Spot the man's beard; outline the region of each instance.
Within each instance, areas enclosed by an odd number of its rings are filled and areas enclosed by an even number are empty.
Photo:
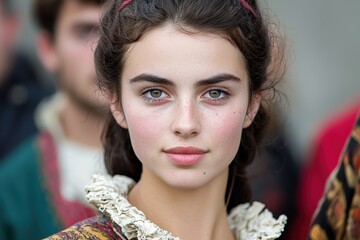
[[[102,100],[101,91],[99,90],[93,92],[93,99],[89,96],[84,96],[75,89],[68,84],[61,81],[59,83],[59,87],[68,95],[71,101],[82,109],[90,115],[93,115],[97,117],[102,118],[105,116],[109,109],[108,105],[103,102]]]
[[[91,115],[93,115],[97,116],[101,118],[106,115],[103,115],[108,112],[108,106],[101,101],[100,93],[98,94],[94,94],[94,98],[92,99],[82,96],[78,93],[72,88],[66,88],[68,89],[64,89],[73,102],[83,109]],[[96,95],[100,96],[96,97]],[[98,99],[98,101],[97,102],[97,97]]]

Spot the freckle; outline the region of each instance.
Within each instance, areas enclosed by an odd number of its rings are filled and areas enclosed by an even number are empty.
[[[206,175],[206,172],[203,172],[203,175]]]
[[[233,113],[234,114],[236,114],[235,110]]]

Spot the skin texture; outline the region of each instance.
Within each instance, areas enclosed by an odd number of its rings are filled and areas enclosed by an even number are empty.
[[[107,100],[101,95],[96,83],[96,74],[94,62],[94,51],[98,37],[97,30],[99,26],[100,12],[101,6],[85,4],[77,1],[66,1],[61,10],[55,26],[55,32],[53,38],[46,32],[39,33],[38,44],[39,55],[45,67],[50,71],[56,74],[60,92],[64,95],[66,102],[60,117],[63,129],[67,137],[71,139],[89,146],[100,147],[101,145],[100,137],[104,120],[104,112],[107,108]]]
[[[216,35],[208,34],[197,34],[191,35],[179,32],[169,24],[160,28],[152,30],[136,43],[132,44],[127,54],[121,82],[121,103],[112,102],[111,107],[113,114],[119,125],[129,130],[132,146],[143,167],[141,179],[130,194],[130,200],[152,220],[184,239],[192,238],[183,234],[189,234],[194,239],[231,239],[231,234],[227,228],[224,198],[229,166],[238,150],[243,129],[249,126],[258,109],[260,100],[258,96],[249,97],[249,81],[243,57],[239,50],[228,41]],[[205,152],[200,161],[186,166],[174,163],[165,152],[175,147],[195,147]],[[179,221],[173,220],[177,210],[182,217]],[[169,201],[174,205],[165,211],[163,206],[169,206]],[[185,217],[188,210],[189,222]],[[198,213],[194,216],[194,207]],[[182,225],[186,231],[180,231]],[[195,234],[201,234],[194,238]]]

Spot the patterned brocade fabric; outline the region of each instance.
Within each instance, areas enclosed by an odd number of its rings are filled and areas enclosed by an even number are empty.
[[[99,214],[99,216],[87,219],[74,225],[71,227],[65,230],[45,239],[48,240],[57,240],[68,239],[73,240],[84,239],[101,240],[120,239],[119,235],[122,235],[120,229],[117,229],[112,226],[105,216]],[[120,232],[118,236],[115,231],[116,231]],[[122,239],[126,239],[125,237]]]
[[[330,239],[339,240],[351,240],[360,239],[360,115],[358,115],[358,119],[345,148],[338,166],[329,177],[323,197],[314,216],[313,221],[311,225],[308,240],[326,240]]]

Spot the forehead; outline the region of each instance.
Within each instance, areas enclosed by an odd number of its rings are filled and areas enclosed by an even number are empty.
[[[218,34],[204,33],[194,33],[192,34],[181,32],[169,24],[149,31],[138,41],[131,45],[125,57],[124,74],[131,73],[135,74],[148,73],[152,73],[161,75],[165,77],[182,79],[187,78],[193,79],[196,78],[200,79],[207,75],[215,75],[220,73],[218,72],[235,74],[242,79],[247,79],[247,72],[243,55],[238,48],[234,46],[231,42]]]
[[[80,20],[94,23],[99,24],[100,16],[100,12],[101,6],[97,4],[85,2],[86,1],[65,1],[60,10],[57,21],[57,25],[67,22],[76,20]]]

